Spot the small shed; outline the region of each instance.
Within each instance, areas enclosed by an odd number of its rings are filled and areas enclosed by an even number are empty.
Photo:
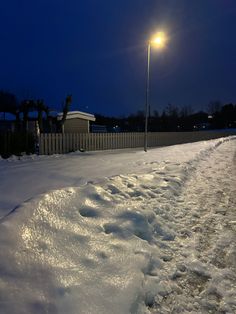
[[[95,121],[95,116],[92,114],[87,113],[78,111],[71,111],[67,113],[67,115],[66,120],[64,124],[64,132],[67,133],[89,133],[90,125],[90,121]],[[59,121],[62,119],[63,113],[59,113],[57,117],[58,121]]]

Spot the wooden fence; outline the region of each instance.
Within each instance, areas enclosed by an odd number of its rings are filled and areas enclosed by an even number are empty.
[[[12,155],[19,155],[24,152],[29,154],[30,153],[35,153],[35,138],[32,133],[22,132],[13,132],[7,131],[9,132],[0,132],[0,156],[6,158]]]
[[[89,133],[87,134],[41,134],[39,138],[39,154],[43,155],[60,154],[81,150],[90,151],[114,149],[132,148],[143,147],[144,145],[144,133]],[[206,140],[213,139],[236,134],[235,130],[229,130],[224,131],[209,131],[187,132],[162,132],[148,133],[148,147],[164,146]]]
[[[76,133],[78,134],[41,134],[39,141],[39,154],[53,154],[57,153],[59,154],[66,153],[78,150],[84,150],[88,151],[103,150],[112,149],[131,148],[140,147],[143,145],[144,137],[143,133],[90,133],[82,134]]]

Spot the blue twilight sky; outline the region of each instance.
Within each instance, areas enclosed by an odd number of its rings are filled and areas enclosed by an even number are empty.
[[[117,116],[126,115],[143,109],[145,102],[146,58],[146,41],[155,30],[165,30],[169,36],[168,46],[163,52],[152,50],[151,59],[151,90],[150,100],[152,109],[161,111],[169,103],[179,106],[189,105],[195,110],[204,109],[211,100],[220,100],[224,103],[231,102],[236,104],[236,0],[230,0],[31,0],[0,0],[0,89],[14,92],[20,99],[29,97],[42,98],[52,108],[60,110],[62,101],[69,92],[73,95],[73,110],[78,110]]]

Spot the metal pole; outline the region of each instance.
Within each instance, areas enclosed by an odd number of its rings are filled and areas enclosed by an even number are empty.
[[[144,151],[147,152],[148,132],[148,119],[149,101],[149,90],[150,72],[150,55],[151,45],[152,44],[148,43],[147,54],[147,73],[146,90],[146,99],[145,116],[145,126],[144,143]]]

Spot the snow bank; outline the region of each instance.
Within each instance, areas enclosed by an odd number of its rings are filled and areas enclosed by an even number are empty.
[[[0,176],[1,174],[0,187],[1,194],[0,201],[0,217],[4,216],[14,208],[31,198],[44,193],[48,193],[48,191],[72,186],[75,187],[83,185],[89,181],[98,182],[104,179],[104,177],[109,177],[122,174],[127,175],[131,173],[141,174],[151,172],[154,164],[168,161],[172,163],[176,161],[182,163],[187,162],[202,151],[218,144],[221,140],[214,140],[210,141],[204,141],[196,143],[187,144],[155,149],[151,149],[146,153],[139,149],[133,149],[97,152],[90,152],[82,153],[78,152],[65,155],[41,156],[32,155],[19,157],[14,157],[4,160],[0,160]]]
[[[171,154],[181,151],[180,147],[161,149],[162,158],[158,159],[161,150],[153,150],[151,155],[135,161],[132,167],[141,166],[134,174],[120,174],[101,180],[90,181],[82,186],[51,191],[26,202],[2,219],[0,226],[0,260],[1,278],[0,291],[1,299],[0,308],[2,313],[146,313],[157,311],[161,313],[182,312],[200,313],[218,310],[232,312],[236,309],[235,274],[235,211],[231,211],[235,203],[232,197],[236,184],[230,175],[236,168],[233,159],[235,148],[235,137],[196,144],[191,144],[192,151],[177,157]],[[133,158],[138,156],[131,155],[129,161]]]

